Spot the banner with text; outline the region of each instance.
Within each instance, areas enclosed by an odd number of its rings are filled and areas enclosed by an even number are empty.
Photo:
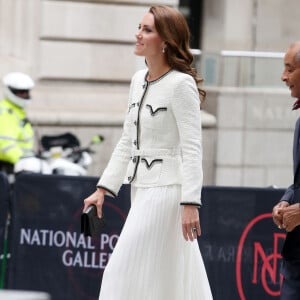
[[[279,299],[280,291],[280,268],[281,256],[280,252],[285,238],[285,233],[277,228],[272,221],[272,209],[284,193],[284,189],[259,188],[214,187],[204,187],[202,194],[203,206],[200,211],[201,216],[202,236],[198,239],[215,300],[229,299],[234,300],[250,300],[255,299],[264,300]]]
[[[83,199],[94,191],[97,178],[91,177],[80,177],[27,175],[18,176],[15,186],[15,195],[12,201],[11,256],[8,288],[14,289],[37,290],[48,292],[52,296],[52,300],[97,300],[103,271],[111,253],[117,241],[128,212],[130,203],[130,188],[127,184],[123,186],[117,199],[106,197],[104,212],[108,225],[98,239],[85,238],[80,232],[80,216],[83,206]],[[277,228],[272,221],[271,208],[278,202],[284,191],[283,189],[259,188],[215,187],[203,187],[202,198],[203,206],[200,210],[202,231],[202,235],[198,240],[215,300],[250,300],[254,299],[267,300],[279,299],[281,248],[286,234]]]
[[[12,258],[9,267],[9,276],[8,289],[38,290],[48,292],[53,300],[65,300],[72,299],[81,300],[97,299],[103,270],[117,241],[129,209],[130,188],[124,184],[117,199],[107,197],[103,210],[107,220],[107,225],[98,240],[83,236],[80,232],[80,217],[83,207],[83,200],[95,190],[97,179],[93,177],[79,177],[48,175],[23,175],[18,176],[15,186],[15,196],[12,202],[12,218],[11,231],[12,241],[10,248]]]

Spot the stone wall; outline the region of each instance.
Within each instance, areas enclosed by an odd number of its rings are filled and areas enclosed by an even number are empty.
[[[293,174],[292,161],[293,132],[296,120],[299,116],[299,112],[291,110],[293,101],[288,90],[234,88],[212,89],[209,90],[210,100],[206,104],[206,109],[216,115],[217,123],[215,170],[215,184],[229,186],[250,186],[265,187],[269,186],[286,187],[292,183]]]
[[[29,108],[29,113],[39,136],[43,134],[52,134],[72,131],[78,135],[84,146],[93,135],[99,133],[106,137],[105,142],[99,146],[90,170],[90,175],[97,175],[101,173],[120,134],[126,108],[129,82],[132,75],[144,62],[133,55],[134,35],[138,23],[151,4],[163,4],[178,6],[178,0],[145,1],[121,0],[102,1],[98,0],[0,0],[0,77],[10,71],[18,70],[29,74],[36,80],[36,87],[33,92],[33,100]],[[279,89],[226,88],[218,86],[213,88],[207,87],[208,99],[203,108],[217,118],[217,127],[204,116],[203,132],[204,162],[204,184],[263,186],[272,185],[285,186],[289,184],[292,176],[291,159],[293,128],[297,113],[290,111],[291,100],[288,91]],[[217,52],[224,49],[237,50],[284,51],[291,41],[298,38],[297,20],[300,5],[298,0],[223,0],[204,0],[204,7],[202,35],[203,52]],[[272,67],[261,67],[260,63],[256,68],[256,79],[269,78]],[[231,72],[226,75],[226,82],[234,82]]]
[[[275,51],[285,51],[288,45],[294,40],[299,39],[298,30],[298,25],[300,4],[298,0],[291,0],[287,1],[281,0],[225,0],[221,1],[217,0],[204,1],[204,7],[202,37],[202,48],[206,51],[218,51],[223,49],[230,50]]]

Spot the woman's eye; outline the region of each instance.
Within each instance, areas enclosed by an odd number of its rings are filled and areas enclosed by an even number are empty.
[[[146,26],[143,27],[140,23],[138,26],[138,30],[141,30],[147,33],[148,33],[152,32],[151,28],[150,28]]]

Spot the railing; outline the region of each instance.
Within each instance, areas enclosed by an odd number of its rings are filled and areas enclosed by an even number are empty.
[[[283,69],[283,63],[284,53],[280,52],[269,52],[247,51],[233,51],[223,50],[218,53],[207,52],[194,49],[192,51],[195,58],[195,65],[202,77],[204,78],[206,86],[239,87],[283,88],[284,85],[281,80],[281,76]]]

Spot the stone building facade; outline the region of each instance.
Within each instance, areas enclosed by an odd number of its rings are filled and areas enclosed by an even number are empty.
[[[0,0],[0,77],[10,71],[22,71],[31,75],[37,83],[33,93],[33,100],[29,108],[29,114],[37,132],[37,137],[46,134],[53,134],[71,131],[78,135],[83,145],[87,144],[92,135],[99,133],[106,137],[105,142],[98,147],[89,174],[100,175],[121,133],[122,124],[126,110],[129,82],[133,73],[143,66],[143,61],[133,56],[134,34],[141,17],[152,4],[164,4],[178,7],[181,3],[177,0],[148,1],[142,0]],[[258,86],[238,86],[233,79],[237,76],[236,65],[229,64],[228,72],[223,73],[220,81],[220,50],[238,50],[283,52],[291,41],[297,38],[297,28],[296,23],[299,6],[298,0],[285,1],[281,0],[202,0],[202,14],[199,10],[202,55],[199,70],[209,79],[218,77],[217,81],[206,80],[208,96],[203,108],[204,183],[209,185],[265,186],[269,185],[286,186],[292,179],[291,155],[293,127],[297,114],[289,111],[292,101],[288,92],[280,82],[280,69],[278,62],[269,64],[269,69],[259,63],[255,63],[254,76]],[[265,80],[271,78],[273,83],[278,79],[278,86],[258,85]],[[230,79],[229,83],[224,85],[224,79]]]

